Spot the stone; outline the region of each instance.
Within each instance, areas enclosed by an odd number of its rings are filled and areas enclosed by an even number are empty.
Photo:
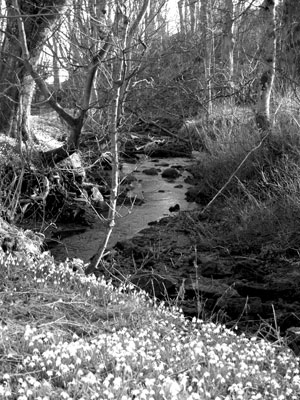
[[[231,297],[229,301],[226,299],[221,298],[217,303],[217,307],[225,311],[230,317],[234,318],[238,318],[243,315],[251,315],[256,316],[262,314],[263,308],[261,299],[258,297],[250,297],[246,298],[240,297]]]
[[[282,282],[263,284],[252,282],[247,282],[237,281],[235,285],[236,290],[241,296],[245,297],[250,296],[259,297],[264,300],[269,300],[281,298],[287,298],[292,299],[297,298],[297,284],[292,282]]]
[[[158,175],[158,170],[155,168],[149,168],[144,170],[143,169],[143,173],[146,175]]]
[[[187,189],[186,196],[187,200],[191,202],[195,201],[196,202],[204,205],[206,204],[212,199],[213,195],[210,188],[209,188],[203,184],[200,185],[191,187]]]
[[[152,296],[159,299],[165,299],[176,294],[176,285],[173,281],[168,278],[159,275],[155,275],[149,272],[150,273],[144,273],[138,274],[132,277],[131,277],[130,281],[141,289],[145,291]]]
[[[116,243],[114,247],[115,250],[121,251],[124,256],[129,257],[134,257],[135,259],[139,259],[144,257],[148,252],[148,249],[146,248],[141,247],[135,244],[130,240],[124,240]]]
[[[247,260],[242,260],[235,263],[233,270],[234,274],[241,279],[253,280],[256,282],[263,282],[264,280],[265,275],[266,275],[262,268],[260,268],[261,264],[261,260],[249,259],[245,259]]]
[[[166,168],[161,174],[163,178],[170,179],[175,179],[179,177],[181,175],[177,169],[173,168]]]
[[[237,292],[232,285],[228,285],[227,283],[223,282],[215,281],[211,279],[200,276],[198,280],[194,279],[187,279],[185,288],[185,292],[187,297],[195,297],[199,296],[203,298],[212,298],[217,300],[222,297],[223,299],[227,299],[233,297],[239,297]]]
[[[175,205],[170,207],[169,210],[171,212],[176,212],[180,211],[180,205],[179,204],[175,204]]]

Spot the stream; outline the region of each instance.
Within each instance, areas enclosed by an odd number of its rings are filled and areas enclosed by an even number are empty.
[[[142,199],[145,201],[140,205],[122,205],[118,207],[118,216],[115,227],[109,241],[108,247],[111,248],[119,241],[129,239],[148,226],[149,222],[156,221],[171,214],[169,208],[179,203],[181,211],[192,210],[198,207],[195,203],[186,202],[185,194],[189,186],[185,181],[189,173],[184,169],[192,164],[192,160],[188,158],[166,158],[162,160],[157,160],[145,159],[135,164],[127,163],[122,163],[122,178],[132,173],[136,180],[131,185],[129,194],[133,198]],[[61,239],[51,252],[55,259],[61,261],[67,257],[72,258],[79,258],[86,262],[96,253],[100,243],[104,240],[106,232],[103,222],[99,219],[92,226],[82,233],[77,234]],[[179,170],[181,175],[177,178],[173,180],[162,178],[161,174],[165,169],[171,167],[175,167]],[[158,175],[148,175],[142,172],[150,168],[157,168]]]

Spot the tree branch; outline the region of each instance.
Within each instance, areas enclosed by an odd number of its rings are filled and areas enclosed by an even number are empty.
[[[41,91],[46,98],[48,98],[48,102],[53,109],[71,126],[74,126],[76,122],[75,118],[65,111],[57,102],[54,98],[52,94],[49,90],[44,80],[34,69],[30,61],[30,55],[27,44],[25,29],[24,24],[17,0],[13,0],[13,6],[15,10],[17,15],[17,20],[19,33],[20,47],[21,45],[23,59],[22,60],[24,65],[26,69],[30,74]]]

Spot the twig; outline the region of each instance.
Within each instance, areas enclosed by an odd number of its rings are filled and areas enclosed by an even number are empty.
[[[178,134],[174,134],[174,133],[158,124],[153,121],[150,121],[148,122],[141,117],[139,117],[139,120],[146,124],[149,124],[154,126],[160,129],[164,132],[166,133],[170,136],[175,138],[188,144],[190,144],[190,142],[189,140],[178,136]]]
[[[207,210],[214,202],[225,189],[229,184],[246,161],[250,156],[254,152],[259,149],[265,140],[269,135],[270,133],[270,129],[267,133],[255,147],[251,149],[234,171],[230,176],[228,180],[210,201],[203,209],[200,214],[204,214]]]

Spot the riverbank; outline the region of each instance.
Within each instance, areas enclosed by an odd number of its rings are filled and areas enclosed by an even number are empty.
[[[269,339],[274,341],[273,331],[279,327],[291,347],[298,355],[300,342],[298,333],[300,312],[299,295],[300,280],[298,230],[297,152],[292,144],[297,141],[297,131],[286,139],[280,129],[275,131],[267,146],[257,147],[259,136],[248,119],[237,124],[226,115],[222,118],[218,116],[219,136],[201,120],[190,123],[186,131],[181,131],[182,138],[198,138],[198,151],[191,152],[195,157],[188,168],[193,177],[186,177],[185,166],[178,163],[178,159],[152,159],[146,164],[130,164],[133,170],[143,165],[136,178],[126,169],[122,172],[124,181],[122,203],[127,199],[124,210],[128,214],[135,198],[146,204],[134,207],[140,214],[137,222],[142,224],[128,228],[128,220],[120,218],[124,229],[115,228],[114,248],[108,252],[106,258],[98,271],[87,270],[115,282],[130,282],[147,291],[151,296],[168,301],[177,301],[186,316],[221,321],[229,327],[236,327],[242,331],[255,333],[263,327],[268,333]],[[100,233],[106,231],[103,226],[91,229],[93,222],[88,223],[86,215],[94,213],[91,196],[77,185],[77,194],[71,196],[64,210],[65,217],[60,230],[53,224],[55,237],[49,236],[55,247],[59,241],[62,247],[55,256],[57,260],[64,261],[67,256],[83,259],[87,265],[99,244]],[[180,149],[180,141],[168,140],[153,136],[150,143],[144,127],[138,126],[139,131],[126,144],[127,156],[132,159],[150,147],[150,156],[156,151],[169,156],[172,149],[178,153],[187,152],[186,141]],[[86,167],[90,186],[105,189],[103,182],[109,178],[110,171],[99,167],[94,155],[88,161],[92,168]],[[183,198],[186,187],[190,186],[187,193],[188,200],[197,202],[198,211],[185,213],[189,205]],[[141,180],[147,180],[151,183],[149,193],[143,193]],[[155,200],[146,219],[147,201]],[[8,238],[8,250],[15,250],[16,244]],[[157,206],[156,195],[162,195],[163,206]],[[160,193],[161,187],[157,183],[161,180],[169,186]],[[51,228],[42,218],[43,228],[47,234]],[[161,176],[169,169],[174,175],[166,179]],[[56,177],[52,189],[57,189],[60,180]],[[80,226],[72,222],[74,218],[83,222]],[[32,200],[34,207],[43,205]],[[56,176],[64,176],[60,171],[60,166]],[[179,197],[173,198],[175,189]],[[165,212],[168,217],[160,220]],[[152,225],[145,229],[150,220]],[[244,134],[240,136],[241,128]]]
[[[82,260],[57,264],[45,253],[39,256],[21,256],[6,255],[0,250],[1,281],[5,284],[0,292],[1,309],[0,374],[0,399],[7,399],[119,399],[126,400],[139,399],[170,400],[235,399],[298,399],[300,394],[299,361],[282,341],[272,344],[258,337],[236,336],[234,332],[221,325],[195,318],[191,321],[186,320],[175,304],[169,308],[158,304],[131,285],[123,284],[117,288],[107,281],[84,276]]]
[[[131,399],[249,399],[296,399],[300,396],[298,346],[299,307],[298,216],[296,181],[298,175],[297,156],[288,145],[283,152],[281,143],[287,141],[277,132],[267,146],[252,154],[259,138],[254,135],[251,125],[243,130],[244,136],[239,138],[240,126],[230,125],[227,118],[222,126],[223,136],[208,138],[202,130],[206,150],[191,169],[194,188],[188,191],[189,198],[198,202],[200,209],[192,212],[182,212],[172,203],[169,217],[156,221],[129,240],[121,240],[110,250],[97,270],[87,277],[86,265],[79,259],[58,263],[46,252],[40,254],[41,234],[36,238],[8,226],[9,232],[14,241],[6,240],[8,254],[1,253],[1,339],[0,396],[5,399],[110,398]],[[21,249],[19,238],[25,238]],[[296,136],[288,138],[290,145]],[[275,153],[276,148],[282,150],[280,154]]]

